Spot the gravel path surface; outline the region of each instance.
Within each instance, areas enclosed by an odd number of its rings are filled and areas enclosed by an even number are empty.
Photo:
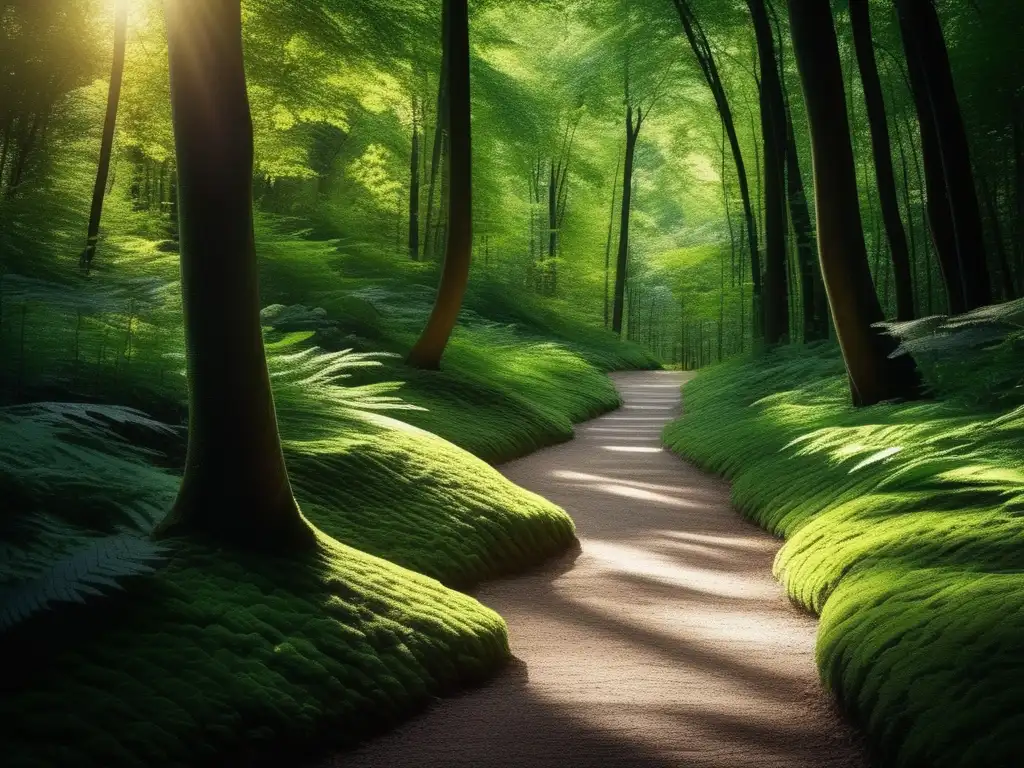
[[[623,409],[577,427],[577,439],[502,466],[505,476],[566,508],[576,521],[582,548],[542,570],[482,586],[475,595],[506,618],[516,659],[507,671],[482,689],[441,701],[417,719],[354,752],[340,754],[323,764],[324,768],[491,768],[661,766],[704,768],[825,768],[869,765],[857,736],[835,711],[819,684],[813,660],[816,619],[792,607],[770,573],[779,542],[742,518],[730,506],[727,484],[686,464],[660,447],[661,427],[679,412],[679,387],[686,373],[632,372],[613,376],[626,402]]]

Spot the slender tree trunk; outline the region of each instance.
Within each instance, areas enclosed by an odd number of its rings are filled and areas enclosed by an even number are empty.
[[[961,275],[963,308],[967,310],[988,304],[991,300],[991,290],[980,211],[966,132],[956,93],[944,37],[933,0],[895,0],[918,108],[930,113],[934,134],[932,147],[926,147],[925,164],[935,166],[931,173],[943,181],[948,201],[952,240]]]
[[[419,339],[409,354],[408,362],[419,368],[438,369],[447,344],[458,318],[469,277],[473,238],[472,231],[472,167],[471,132],[470,46],[468,0],[449,0],[448,14],[445,18],[449,48],[449,124],[451,129],[447,165],[450,172],[450,192],[445,257],[441,280],[433,310]]]
[[[764,0],[747,0],[755,31],[761,75],[760,82],[761,125],[763,138],[766,266],[763,302],[764,308],[764,341],[768,344],[777,344],[788,340],[789,316],[786,270],[786,238],[787,226],[785,180],[785,158],[786,154],[784,101],[780,82],[773,35]]]
[[[554,292],[554,260],[556,256],[557,244],[558,189],[558,173],[554,159],[551,159],[548,189],[548,245],[547,249],[548,261],[548,283],[547,290],[549,294]]]
[[[442,21],[442,50],[441,69],[439,74],[435,129],[431,157],[424,232],[424,259],[430,259],[436,250],[430,246],[436,239],[432,231],[435,194],[445,138],[449,130],[448,120],[449,110],[449,47],[447,37],[448,31],[446,25]],[[442,19],[447,18],[449,14],[449,0],[442,0]]]
[[[636,141],[642,125],[643,113],[638,109],[634,126],[633,106],[627,106],[625,125],[626,134],[619,241],[616,269],[615,294],[614,298],[612,328],[615,333],[621,335],[622,331],[624,295],[628,269],[630,209],[632,198],[632,183]]]
[[[897,320],[906,321],[914,318],[913,286],[908,244],[900,212],[892,160],[892,150],[883,94],[874,50],[868,0],[851,0],[849,10],[859,70],[863,87],[872,144],[875,173],[883,221],[890,248],[896,292]]]
[[[758,233],[745,166],[732,112],[711,47],[700,23],[693,12],[688,0],[674,0],[685,34],[715,100],[719,114],[724,123],[737,173],[746,224],[747,242],[750,254],[754,305],[758,314],[761,303],[762,285]]]
[[[622,154],[621,149],[617,154],[617,164],[613,180],[611,206],[605,254],[603,306],[604,314],[604,327],[608,329],[610,321],[609,291],[610,283],[610,261],[614,224],[617,184],[622,161]]]
[[[413,122],[410,173],[409,218],[408,241],[410,258],[414,261],[419,260],[419,208],[420,196],[419,175],[420,149],[419,124],[417,120],[415,98],[413,104]]]
[[[231,544],[278,552],[308,549],[315,545],[315,534],[297,509],[284,463],[262,339],[252,212],[253,137],[243,61],[241,0],[168,0],[165,5],[171,77],[171,97],[179,179],[182,287],[189,387],[189,435],[185,472],[175,506],[158,531],[161,535],[200,534]]]
[[[1003,232],[1000,219],[998,201],[986,177],[980,173],[979,177],[982,193],[982,197],[992,222],[994,247],[999,266],[1003,299],[1009,300],[1016,299],[1012,273],[1010,269],[1009,260],[1003,237]]]
[[[831,8],[828,0],[788,0],[792,36],[810,124],[818,225],[819,254],[835,326],[850,379],[854,405],[863,406],[894,398],[920,398],[922,381],[910,356],[889,357],[896,345],[894,340],[873,326],[884,319],[871,278],[861,222],[855,166],[840,58]]]
[[[1014,106],[1013,125],[1015,214],[1013,230],[1015,234],[1014,238],[1015,264],[1018,274],[1019,285],[1024,286],[1024,93],[1019,93]]]

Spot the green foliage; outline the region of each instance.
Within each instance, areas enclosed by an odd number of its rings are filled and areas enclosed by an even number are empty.
[[[1019,544],[1024,528],[1020,512],[1024,491],[1019,448],[1024,438],[1024,411],[1018,408],[1002,414],[973,410],[951,401],[855,409],[847,405],[847,382],[836,350],[827,345],[776,351],[757,360],[728,362],[703,374],[684,389],[685,417],[667,428],[663,439],[677,452],[731,479],[735,505],[754,521],[787,540],[776,561],[776,571],[793,600],[821,615],[817,656],[823,680],[865,728],[882,765],[955,767],[1011,765],[1019,756],[1019,703],[1024,687],[1021,639],[1024,635],[1024,556]]]

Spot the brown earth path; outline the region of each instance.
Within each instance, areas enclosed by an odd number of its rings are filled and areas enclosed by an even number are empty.
[[[685,373],[633,372],[613,376],[626,404],[620,410],[579,426],[576,439],[500,467],[508,478],[566,508],[575,520],[583,549],[542,570],[482,586],[475,596],[507,619],[515,660],[507,671],[482,689],[436,703],[427,713],[356,751],[335,756],[323,768],[616,768],[623,766],[703,768],[820,768],[868,766],[861,744],[820,688],[813,660],[816,619],[792,607],[770,573],[779,542],[739,516],[731,507],[727,485],[660,448],[661,427],[679,413],[679,389]]]

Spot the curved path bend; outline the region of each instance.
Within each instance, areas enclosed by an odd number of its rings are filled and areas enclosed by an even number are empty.
[[[575,519],[582,549],[540,571],[484,585],[474,595],[507,619],[515,660],[506,672],[481,689],[443,701],[394,732],[324,764],[338,768],[640,768],[820,768],[868,766],[861,744],[820,688],[813,659],[816,619],[792,607],[770,573],[779,542],[739,516],[731,507],[727,483],[698,470],[661,448],[661,428],[679,413],[681,373],[633,372],[613,376],[626,404],[620,410],[577,427],[577,439],[500,467],[506,477],[566,508]]]

